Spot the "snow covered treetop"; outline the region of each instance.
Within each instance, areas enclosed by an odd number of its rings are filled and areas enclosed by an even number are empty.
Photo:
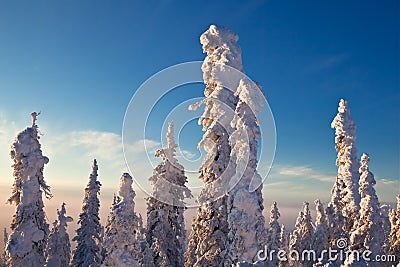
[[[94,174],[95,173],[97,177],[98,166],[97,163],[97,160],[95,159],[93,160],[92,169],[92,173]]]
[[[127,173],[123,173],[123,174],[120,179],[120,183],[119,196],[122,197],[123,201],[133,201],[133,200],[136,195],[133,189],[132,190],[132,185],[133,181],[131,176]]]
[[[360,179],[360,183],[365,182],[367,182],[373,185],[377,184],[376,183],[376,182],[373,175],[372,174],[369,170],[369,164],[370,158],[368,154],[364,153],[363,153],[361,157],[361,165],[359,169],[360,175],[361,173]]]
[[[203,52],[207,53],[211,50],[213,50],[226,44],[236,44],[239,39],[238,35],[236,34],[231,30],[227,28],[222,26],[210,25],[209,29],[202,34],[200,38],[200,41],[203,47]]]
[[[73,218],[69,216],[66,216],[66,212],[65,205],[67,204],[63,203],[62,202],[61,210],[57,210],[59,224],[62,226],[66,227],[67,223],[73,221]]]
[[[18,205],[20,201],[20,194],[22,191],[22,184],[27,181],[30,177],[36,177],[39,185],[47,198],[51,198],[50,188],[44,180],[43,173],[44,165],[49,162],[49,158],[42,154],[41,145],[39,142],[38,127],[36,124],[36,118],[39,114],[35,112],[31,114],[32,120],[32,127],[28,127],[18,134],[11,146],[10,156],[14,163],[14,173],[15,181],[12,195],[8,200],[9,203],[15,203]]]
[[[174,136],[174,124],[171,120],[168,125],[168,131],[166,135],[168,147],[170,149],[174,149],[174,151],[176,147],[178,147],[179,146],[175,143]]]
[[[230,79],[223,74],[230,71],[224,67],[225,64],[241,72],[243,72],[241,49],[237,42],[239,38],[234,32],[227,28],[221,26],[211,25],[210,28],[203,33],[200,38],[200,43],[202,44],[203,50],[207,55],[202,67],[204,81],[207,85],[215,82],[220,85],[225,83],[229,83]],[[237,88],[235,87],[231,89]]]
[[[342,99],[341,99],[339,103],[338,112],[331,124],[331,127],[336,129],[336,136],[345,135],[346,138],[355,139],[356,133],[356,127],[354,122],[350,115],[350,109],[346,100]]]
[[[173,122],[169,122],[168,126],[168,130],[166,134],[167,144],[168,145],[164,148],[160,149],[155,152],[155,156],[158,157],[162,157],[162,158],[180,169],[182,169],[180,165],[177,163],[177,159],[175,158],[176,154],[175,156],[176,148],[179,146],[175,143],[174,136],[174,126]]]

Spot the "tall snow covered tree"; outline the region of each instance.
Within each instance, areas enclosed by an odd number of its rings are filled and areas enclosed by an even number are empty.
[[[92,167],[92,171],[89,178],[89,181],[85,189],[85,194],[83,202],[82,212],[80,213],[78,223],[80,226],[76,231],[77,235],[72,239],[78,243],[73,253],[73,257],[71,262],[71,266],[76,267],[96,267],[100,266],[100,255],[99,246],[101,241],[102,229],[100,222],[99,213],[100,202],[98,196],[100,192],[101,183],[97,180],[98,174],[98,167],[96,159],[94,159]]]
[[[369,170],[368,164],[370,159],[367,154],[363,154],[361,158],[361,166],[359,170],[360,174],[359,191],[361,198],[361,208],[359,218],[355,223],[354,230],[351,235],[350,242],[351,248],[359,250],[362,254],[365,250],[370,250],[373,255],[380,255],[384,240],[384,236],[380,214],[380,204],[374,188],[373,187],[376,183],[374,176]],[[378,266],[379,263],[376,264],[371,261],[370,266]]]
[[[68,223],[73,221],[72,217],[66,215],[65,203],[62,203],[61,210],[57,210],[58,218],[53,224],[53,228],[50,232],[46,250],[47,262],[46,267],[68,267],[70,262],[70,257],[71,249],[69,236],[67,232],[67,223]]]
[[[344,220],[344,230],[346,234],[349,234],[352,228],[359,210],[360,196],[358,191],[359,183],[359,163],[357,155],[357,151],[355,142],[356,140],[356,126],[350,115],[350,110],[346,101],[341,98],[339,105],[337,114],[331,123],[331,127],[335,129],[335,139],[337,155],[336,164],[338,167],[337,181],[334,186],[339,186],[341,209]]]
[[[261,178],[257,172],[257,159],[258,145],[257,140],[261,138],[257,115],[264,101],[264,97],[258,85],[246,79],[241,79],[235,94],[239,99],[231,125],[235,130],[231,136],[230,141],[232,148],[231,156],[236,159],[237,171],[232,179],[236,184],[229,194],[227,205],[228,213],[229,232],[228,236],[227,251],[224,262],[230,264],[242,261],[253,262],[257,260],[257,253],[266,242],[267,234],[265,228],[265,219],[262,213],[263,211],[262,183]],[[259,185],[258,188],[252,188],[253,183]],[[244,170],[241,174],[239,170]]]
[[[102,266],[109,266],[134,267],[141,266],[142,258],[143,258],[141,249],[140,236],[142,233],[141,224],[141,217],[139,217],[135,211],[135,204],[134,199],[136,195],[132,187],[133,179],[128,173],[124,173],[120,179],[120,187],[118,197],[114,196],[114,200],[111,208],[111,212],[106,223],[104,236],[103,247],[105,257],[103,260]]]
[[[397,198],[397,209],[391,211],[389,217],[390,217],[391,225],[391,231],[389,236],[390,246],[389,252],[393,255],[396,255],[396,260],[400,262],[400,195],[398,195]]]
[[[156,151],[155,156],[162,158],[162,162],[155,168],[153,175],[149,180],[153,186],[153,192],[152,197],[147,197],[147,228],[146,237],[152,257],[152,265],[162,267],[173,266],[180,267],[184,267],[184,257],[186,234],[184,226],[184,218],[183,214],[185,209],[184,199],[192,197],[190,190],[186,186],[187,178],[185,175],[183,166],[179,164],[175,156],[177,145],[174,140],[174,134],[173,123],[171,122],[168,127],[167,138],[168,143],[166,148]]]
[[[202,66],[203,76],[206,87],[204,91],[205,98],[205,110],[199,121],[205,131],[204,136],[197,147],[204,148],[206,154],[199,172],[204,185],[197,201],[200,206],[197,211],[197,215],[192,224],[192,229],[189,239],[188,249],[185,254],[186,260],[186,266],[218,266],[222,261],[228,234],[227,211],[227,197],[224,183],[232,176],[231,169],[232,162],[230,157],[231,149],[229,142],[229,136],[232,131],[230,124],[237,101],[234,92],[224,87],[218,74],[223,73],[227,65],[242,72],[241,49],[237,44],[238,36],[227,28],[211,25],[209,29],[201,35],[200,40],[204,51],[207,55]]]
[[[14,175],[15,179],[13,187],[12,195],[8,200],[9,203],[14,203],[18,206],[11,225],[11,232],[7,243],[6,250],[8,261],[8,266],[28,266],[36,267],[45,265],[45,258],[44,253],[50,226],[46,222],[42,193],[44,193],[47,198],[51,198],[50,189],[44,180],[43,173],[44,165],[48,163],[49,159],[42,154],[41,147],[39,140],[39,132],[36,120],[38,113],[34,112],[31,114],[32,120],[32,126],[19,133],[11,146],[11,150],[10,154],[13,161]]]
[[[278,209],[277,204],[276,202],[273,202],[271,206],[270,215],[269,227],[268,231],[267,244],[268,251],[276,250],[274,251],[276,252],[283,248],[282,242],[281,237],[282,239],[281,227],[278,221],[279,217],[280,217],[280,213]],[[273,266],[278,266],[279,260],[275,257],[272,262]]]
[[[320,256],[322,251],[329,249],[328,228],[325,212],[323,205],[319,199],[315,201],[316,209],[316,217],[315,230],[313,234],[312,242],[311,243],[311,247],[316,253],[316,255]]]

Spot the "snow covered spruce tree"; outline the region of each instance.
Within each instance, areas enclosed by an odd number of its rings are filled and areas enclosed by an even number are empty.
[[[69,236],[67,232],[67,223],[71,222],[73,221],[72,217],[66,215],[65,203],[62,203],[61,210],[57,210],[58,219],[54,221],[52,229],[50,233],[46,249],[47,263],[46,267],[68,267],[70,262],[70,257],[71,249]]]
[[[311,248],[315,251],[317,256],[319,257],[320,256],[322,251],[329,249],[328,228],[325,212],[323,205],[319,199],[315,201],[316,209],[316,216],[315,231],[314,231],[311,244]]]
[[[237,44],[238,36],[227,28],[211,25],[209,29],[201,35],[200,40],[204,51],[207,55],[202,66],[203,76],[206,87],[204,91],[205,98],[205,110],[199,121],[205,131],[202,139],[197,147],[202,148],[207,152],[199,171],[200,177],[204,184],[197,201],[200,206],[197,211],[197,215],[192,224],[192,229],[189,239],[188,249],[185,254],[186,260],[186,266],[218,266],[223,260],[228,231],[227,214],[227,197],[224,184],[232,175],[230,171],[232,163],[230,156],[231,152],[231,147],[229,143],[229,136],[232,131],[230,124],[237,101],[234,92],[224,87],[219,76],[229,66],[242,72],[241,50]],[[191,108],[199,107],[197,105]]]
[[[267,240],[267,247],[269,252],[273,250],[276,252],[283,248],[282,242],[281,237],[282,239],[281,227],[278,221],[279,217],[280,217],[280,213],[278,209],[277,204],[276,202],[273,202],[271,206],[269,226]],[[279,260],[275,257],[272,262],[273,266],[278,266]]]
[[[376,183],[374,176],[369,170],[368,164],[370,159],[367,154],[363,154],[361,158],[361,166],[359,170],[361,175],[360,177],[359,190],[361,197],[361,208],[358,220],[355,222],[354,229],[350,238],[350,245],[353,250],[359,250],[361,254],[366,250],[370,250],[374,256],[381,254],[381,249],[383,245],[384,237],[380,214],[380,204],[374,188],[373,187]],[[380,266],[375,264],[371,261],[370,266]]]
[[[336,179],[335,187],[340,187],[337,189],[333,187],[333,191],[338,190],[340,193],[340,209],[342,212],[344,222],[343,226],[344,230],[344,234],[348,237],[351,231],[359,210],[360,196],[358,191],[359,183],[359,163],[357,155],[356,142],[356,126],[350,115],[350,110],[346,100],[341,99],[339,103],[338,112],[331,124],[331,127],[335,129],[335,139],[337,155],[336,164],[338,167],[338,173]]]
[[[286,253],[286,255],[282,257],[282,258],[286,259],[284,260],[279,261],[278,266],[281,267],[285,267],[289,266],[288,263],[288,256],[287,256],[289,253],[289,237],[290,233],[286,230],[286,228],[284,224],[282,224],[280,232],[280,243],[281,245],[280,250],[285,251]]]
[[[289,240],[289,251],[297,251],[297,252],[301,251],[301,247],[302,229],[302,224],[304,219],[304,215],[303,211],[300,211],[296,219],[294,230],[290,233]],[[292,266],[299,266],[299,262],[293,259],[295,255],[290,255],[289,260],[289,265]]]
[[[109,266],[134,267],[141,266],[143,256],[142,256],[140,235],[142,234],[141,224],[141,217],[139,217],[135,211],[135,204],[134,199],[136,195],[132,187],[133,179],[128,173],[124,173],[120,179],[120,187],[118,196],[114,196],[114,200],[111,208],[111,212],[107,220],[105,228],[104,239],[102,248],[104,252],[104,257],[102,266]]]
[[[307,254],[304,261],[302,261],[302,252],[312,249],[311,247],[314,230],[314,227],[312,223],[312,220],[308,202],[304,202],[303,206],[303,210],[299,214],[296,221],[295,228],[290,237],[289,251],[294,250],[298,252],[300,261],[295,261],[297,260],[291,261],[291,266],[308,266],[313,261],[307,259]]]
[[[98,167],[96,159],[93,160],[92,171],[89,178],[89,181],[85,189],[85,194],[83,202],[82,212],[80,213],[78,223],[80,226],[76,231],[77,235],[72,239],[78,243],[73,253],[73,257],[71,262],[71,266],[76,267],[96,267],[100,266],[100,255],[99,246],[101,242],[102,228],[100,224],[99,211],[100,204],[98,196],[100,192],[101,183],[97,180],[98,174]]]
[[[251,81],[243,78],[240,82],[235,94],[239,99],[231,125],[235,130],[230,137],[230,141],[232,148],[231,156],[236,159],[236,172],[232,180],[238,182],[229,193],[227,205],[229,229],[227,247],[227,251],[224,264],[228,263],[228,266],[239,261],[254,262],[258,260],[257,253],[266,243],[267,239],[267,233],[265,227],[265,219],[262,213],[264,208],[263,203],[261,178],[257,172],[257,157],[258,145],[257,140],[261,139],[257,116],[258,112],[264,101],[264,97],[258,85]],[[253,184],[259,185],[257,188],[252,188]]]
[[[391,225],[391,231],[389,236],[390,246],[389,252],[393,255],[396,255],[396,261],[400,261],[400,195],[398,195],[397,198],[397,209],[391,211],[389,217],[390,217]]]
[[[11,150],[10,154],[13,161],[14,175],[15,179],[12,194],[8,202],[17,204],[17,210],[12,222],[11,227],[12,231],[7,242],[6,250],[8,261],[8,266],[24,266],[28,267],[45,266],[45,261],[44,253],[50,226],[46,223],[42,193],[44,193],[47,198],[51,198],[50,188],[44,180],[43,173],[44,165],[48,163],[49,159],[42,154],[41,147],[39,140],[39,132],[36,120],[38,113],[34,112],[31,114],[32,120],[32,126],[19,133],[11,146]]]
[[[344,236],[344,229],[345,219],[342,213],[341,195],[340,191],[342,187],[340,184],[340,180],[336,179],[335,184],[332,190],[331,200],[326,210],[326,218],[328,226],[328,238],[330,246],[334,248],[338,239],[342,238]]]
[[[184,199],[192,197],[190,190],[186,186],[187,178],[185,175],[183,166],[179,164],[175,156],[177,145],[174,140],[174,134],[173,123],[171,122],[168,127],[167,138],[167,147],[156,151],[155,156],[162,158],[162,162],[155,168],[153,174],[149,179],[153,187],[153,192],[152,196],[147,198],[147,225],[146,238],[152,258],[152,265],[162,267],[173,266],[180,267],[184,267],[184,257],[186,234],[184,226],[184,214],[185,206]]]
[[[4,249],[2,251],[0,262],[0,266],[2,267],[6,267],[7,265],[7,259],[6,252],[5,248],[8,240],[8,235],[7,230],[8,229],[4,228],[3,235]]]

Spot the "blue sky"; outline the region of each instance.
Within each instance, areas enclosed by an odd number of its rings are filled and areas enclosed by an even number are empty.
[[[399,29],[399,1],[158,1],[0,1],[0,114],[1,138],[0,174],[4,192],[8,195],[12,180],[8,149],[14,135],[30,123],[27,114],[35,110],[43,111],[38,123],[44,134],[42,138],[44,153],[50,157],[50,163],[46,168],[47,180],[55,185],[60,184],[83,189],[90,171],[90,158],[99,157],[101,179],[111,192],[116,190],[119,176],[125,169],[119,144],[124,114],[130,99],[138,87],[153,74],[174,64],[205,59],[198,38],[211,24],[228,26],[240,36],[239,44],[242,48],[244,69],[249,76],[261,84],[274,115],[277,129],[277,148],[274,169],[263,193],[267,201],[279,200],[289,208],[300,207],[303,200],[313,201],[318,193],[323,200],[328,200],[335,173],[334,131],[329,126],[336,113],[340,97],[348,100],[358,133],[357,146],[360,152],[368,152],[371,157],[371,169],[378,179],[386,179],[376,186],[382,200],[393,202],[400,190],[399,175],[400,150]],[[201,128],[192,123],[181,133],[182,148],[195,154],[196,142],[202,134]],[[200,85],[192,85],[166,98],[159,108],[168,110],[169,99],[179,102],[192,97],[202,96],[204,87]],[[155,128],[153,139],[156,148],[160,130]],[[53,186],[54,190],[64,197],[66,189]],[[281,197],[286,192],[290,192],[288,197]]]

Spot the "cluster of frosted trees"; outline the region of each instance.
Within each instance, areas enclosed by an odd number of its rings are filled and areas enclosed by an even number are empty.
[[[294,230],[289,231],[279,223],[280,214],[276,201],[271,206],[269,224],[265,222],[261,178],[256,171],[258,147],[257,140],[261,139],[257,116],[264,99],[259,85],[243,77],[229,81],[230,89],[226,88],[226,72],[233,68],[242,72],[241,49],[237,44],[238,36],[228,29],[212,25],[200,38],[206,56],[202,68],[205,86],[205,100],[190,108],[198,108],[201,103],[205,105],[204,112],[198,121],[203,127],[204,135],[198,146],[207,152],[199,171],[204,186],[197,200],[199,207],[191,226],[191,233],[187,236],[184,223],[185,199],[193,196],[186,185],[187,180],[183,166],[177,162],[173,123],[169,123],[166,147],[155,152],[155,156],[162,159],[149,179],[153,187],[151,196],[147,198],[147,222],[144,227],[141,215],[135,211],[135,193],[132,188],[133,178],[125,172],[121,177],[119,191],[114,197],[105,226],[101,225],[99,215],[99,196],[101,184],[98,180],[98,164],[94,159],[78,221],[79,226],[72,240],[76,242],[76,248],[71,252],[70,239],[65,229],[72,218],[66,215],[65,203],[57,212],[58,216],[51,229],[46,221],[42,196],[51,198],[50,188],[43,179],[43,168],[50,160],[42,154],[36,118],[38,114],[32,113],[32,126],[19,133],[11,147],[15,180],[11,197],[7,201],[16,205],[16,213],[13,218],[10,235],[4,230],[5,251],[1,256],[0,263],[5,266],[25,267],[104,266],[186,267],[197,266],[341,266],[385,266],[377,263],[356,262],[356,258],[349,258],[345,262],[333,261],[323,258],[318,261],[308,260],[295,260],[287,257],[290,251],[314,250],[317,255],[329,248],[337,248],[339,239],[347,239],[349,248],[361,252],[369,249],[373,255],[384,254],[400,255],[400,195],[396,210],[380,206],[374,187],[376,182],[368,167],[370,158],[364,153],[359,161],[355,144],[355,127],[346,101],[340,100],[338,112],[331,125],[336,131],[336,142],[338,174],[335,181],[330,202],[325,208],[320,200],[315,200],[316,220],[312,220],[309,203],[305,202],[302,210],[297,217]],[[286,260],[282,261],[276,257],[261,259],[259,251],[265,249],[269,251],[286,251]],[[253,184],[261,185],[250,190]]]

